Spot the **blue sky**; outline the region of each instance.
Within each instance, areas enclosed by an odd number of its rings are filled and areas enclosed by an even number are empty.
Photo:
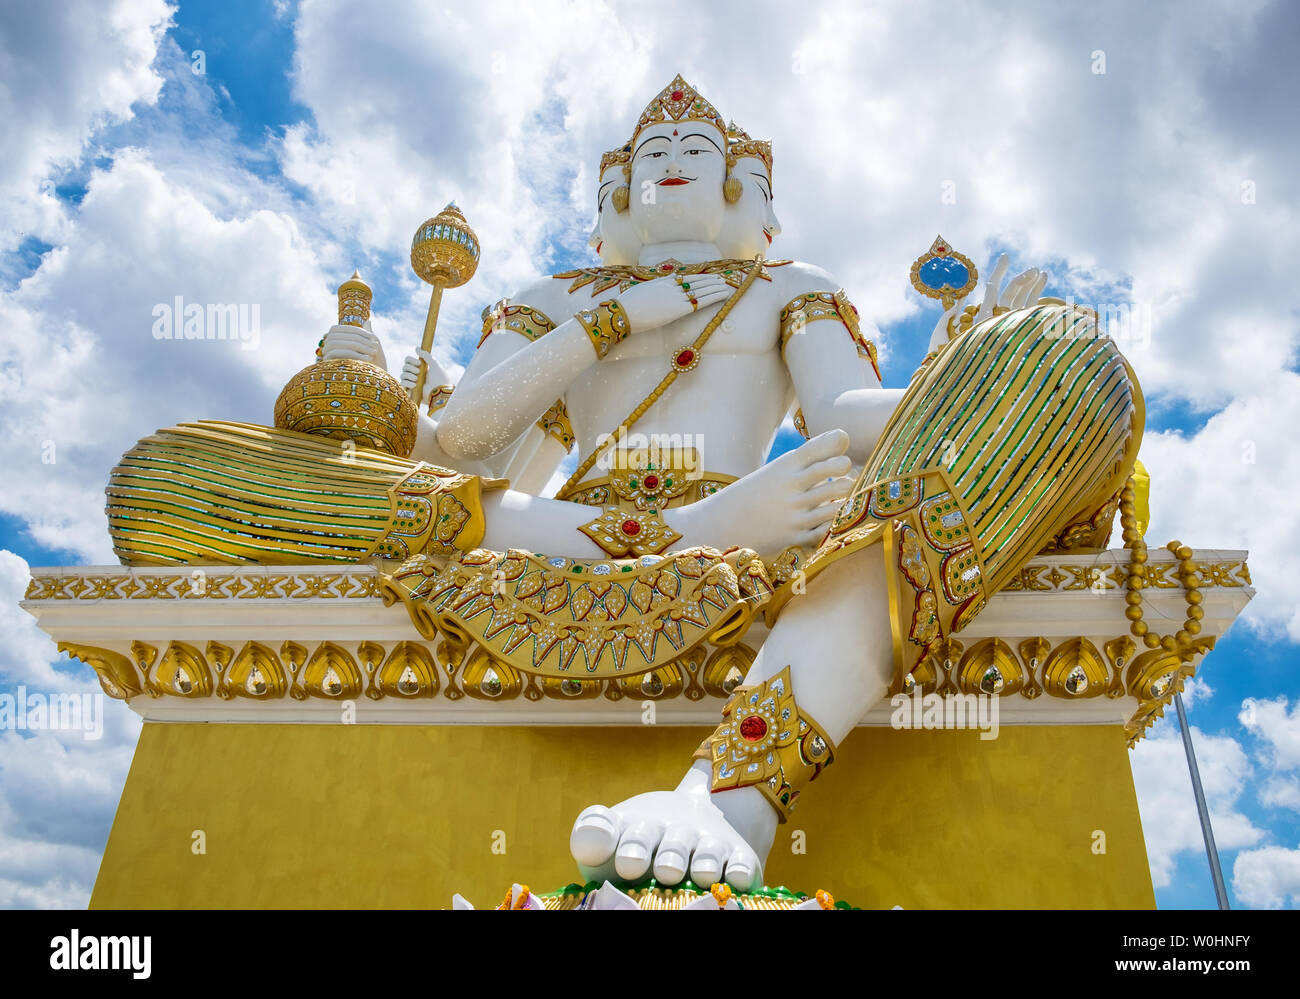
[[[724,48],[679,39],[637,10],[591,2],[523,14],[489,3],[428,18],[417,5],[241,2],[114,2],[60,15],[35,10],[0,13],[0,48],[16,67],[7,83],[20,156],[0,171],[0,288],[11,322],[0,358],[0,382],[10,395],[0,546],[30,566],[108,561],[100,488],[115,455],[154,427],[202,416],[266,419],[279,384],[308,359],[332,312],[332,288],[357,265],[376,290],[376,327],[395,370],[421,322],[426,292],[409,272],[405,245],[416,222],[456,197],[479,229],[486,256],[473,286],[448,296],[438,354],[453,369],[469,359],[478,309],[545,272],[587,262],[595,165],[649,96],[679,69],[748,129],[775,140],[775,198],[786,231],[773,251],[822,264],[840,277],[862,312],[878,321],[886,386],[903,386],[923,354],[939,310],[909,289],[906,268],[940,231],[982,266],[999,251],[1054,275],[1045,293],[1087,301],[1148,301],[1159,318],[1151,346],[1131,356],[1148,396],[1146,460],[1153,476],[1151,544],[1176,536],[1195,547],[1248,548],[1259,596],[1205,663],[1189,703],[1222,836],[1223,865],[1235,905],[1300,903],[1300,621],[1294,508],[1299,306],[1284,260],[1296,246],[1295,138],[1268,116],[1279,89],[1296,93],[1296,12],[1283,4],[1199,4],[1199,20],[1104,4],[1089,19],[1063,9],[974,7],[941,39],[926,5],[813,6],[799,23],[775,7],[732,31],[723,10],[698,13]],[[46,859],[34,865],[0,864],[0,904],[83,904],[135,737],[130,712],[122,712],[84,829],[60,832],[34,812],[60,807],[58,795],[30,793],[34,735],[0,734],[0,845]],[[1214,900],[1173,726],[1163,721],[1133,757],[1161,907],[1211,907]],[[264,302],[266,348],[255,355],[160,358],[144,340],[150,303],[172,297]],[[15,654],[0,665],[0,692],[48,674]],[[33,457],[47,438],[75,457],[50,470]],[[987,72],[970,58],[1002,45],[1014,53]],[[1281,708],[1243,724],[1243,703],[1281,700]],[[936,197],[949,177],[963,194],[953,206]],[[1239,445],[1249,441],[1261,457],[1244,468]],[[1089,72],[1097,50],[1109,55],[1106,74]],[[1067,135],[1107,135],[1103,149]],[[799,441],[785,428],[773,456]],[[60,683],[85,672],[63,662]],[[15,559],[9,596],[22,592]],[[1235,201],[1248,180],[1256,201]],[[954,115],[949,92],[970,102]],[[34,637],[22,655],[42,656]]]

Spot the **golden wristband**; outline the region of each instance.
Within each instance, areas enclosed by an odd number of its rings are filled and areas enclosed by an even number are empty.
[[[593,308],[580,311],[574,316],[590,338],[598,358],[603,359],[612,347],[627,337],[630,329],[625,312],[617,300],[612,299],[601,302]]]

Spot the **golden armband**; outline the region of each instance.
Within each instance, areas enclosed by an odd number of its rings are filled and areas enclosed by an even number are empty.
[[[562,399],[558,399],[535,424],[544,432],[555,438],[567,451],[571,451],[575,440],[573,428],[567,413],[567,407]]]
[[[723,711],[723,722],[694,754],[696,759],[707,759],[712,765],[712,792],[755,786],[771,803],[783,824],[788,819],[804,786],[833,761],[835,746],[823,730],[799,709],[792,691],[789,665],[759,686],[738,688]]]
[[[670,545],[683,536],[661,521],[654,513],[632,512],[611,507],[594,520],[578,528],[612,558],[660,554]]]
[[[628,336],[630,329],[625,312],[617,300],[612,299],[601,302],[593,308],[580,311],[574,316],[590,338],[598,358],[604,358],[612,347]]]
[[[526,337],[529,341],[535,341],[555,328],[556,324],[541,310],[523,304],[512,304],[508,299],[504,299],[484,311],[481,337],[478,346],[480,347],[493,332],[514,332]]]
[[[822,291],[805,293],[793,299],[784,306],[780,314],[780,348],[783,355],[786,345],[792,336],[805,331],[810,323],[822,320],[835,320],[840,322],[849,333],[859,356],[869,361],[879,381],[881,380],[878,364],[878,354],[875,344],[861,332],[860,315],[841,289],[834,292]]]

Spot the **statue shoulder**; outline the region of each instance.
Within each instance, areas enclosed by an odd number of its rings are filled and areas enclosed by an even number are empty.
[[[543,277],[516,292],[484,308],[481,315],[482,325],[479,347],[495,329],[514,331],[534,340],[567,320],[573,311],[568,305],[564,285],[550,277]]]
[[[815,292],[834,292],[842,290],[842,284],[832,275],[823,268],[809,263],[793,260],[769,268],[768,272],[771,276],[776,290],[787,298],[792,298],[798,295]]]

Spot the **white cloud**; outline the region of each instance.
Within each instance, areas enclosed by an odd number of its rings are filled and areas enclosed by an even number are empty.
[[[1269,807],[1289,809],[1300,813],[1300,778],[1275,776],[1264,782],[1258,794],[1261,804]]]
[[[1204,859],[1204,845],[1182,741],[1175,726],[1163,719],[1131,753],[1132,768],[1153,884],[1157,889],[1170,885],[1180,855]],[[1254,772],[1244,750],[1234,738],[1220,735],[1207,735],[1192,725],[1193,741],[1216,842],[1221,853],[1259,843],[1267,834],[1240,811],[1239,801]]]
[[[1294,516],[1295,492],[1300,483],[1300,450],[1294,446],[1294,428],[1300,424],[1300,375],[1287,371],[1264,372],[1254,393],[1236,399],[1190,436],[1175,432],[1147,433],[1140,454],[1151,476],[1151,523],[1146,534],[1149,544],[1162,544],[1174,537],[1196,548],[1248,549],[1250,571],[1257,593],[1242,616],[1267,634],[1300,642],[1300,591],[1293,552],[1300,548],[1300,525]]]
[[[38,631],[33,618],[17,606],[29,576],[27,564],[11,552],[0,550],[0,629],[7,638],[0,660],[0,685],[25,688],[24,697],[75,694],[83,699],[82,730],[0,731],[0,907],[85,908],[141,727],[141,719],[122,702],[106,698],[89,668],[59,656],[49,638]]]
[[[157,99],[163,80],[152,68],[156,47],[169,22],[171,9],[161,0],[71,0],[59,3],[8,4],[0,18],[0,63],[4,68],[4,85],[0,87],[0,111],[6,124],[5,156],[0,161],[0,249],[6,249],[28,232],[51,238],[61,227],[61,211],[50,186],[41,191],[39,184],[53,172],[75,164],[94,133],[106,123],[128,119],[136,102],[151,103]]]
[[[1285,907],[1300,908],[1300,849],[1289,849],[1279,846],[1267,846],[1259,849],[1244,851],[1237,856],[1233,869],[1233,891],[1238,899],[1251,908],[1279,909]]]
[[[1243,702],[1239,720],[1250,732],[1260,738],[1265,745],[1264,758],[1268,765],[1280,770],[1291,770],[1300,769],[1300,699],[1288,710],[1288,700],[1284,695],[1272,700],[1250,698]]]

